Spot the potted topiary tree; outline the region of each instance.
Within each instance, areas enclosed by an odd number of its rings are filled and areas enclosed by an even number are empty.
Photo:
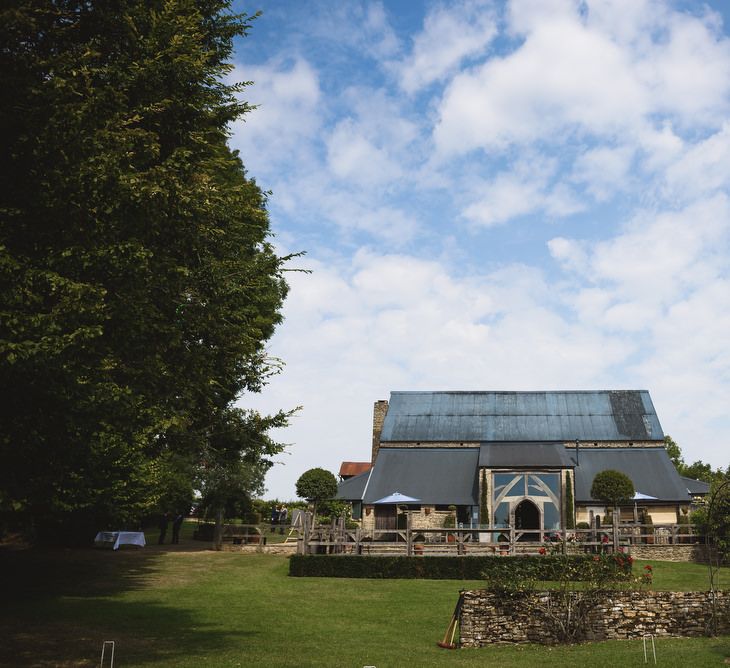
[[[635,492],[633,483],[627,475],[618,471],[609,469],[600,472],[594,478],[591,489],[591,497],[609,504],[613,509],[613,515],[617,513],[620,505],[629,503]],[[618,524],[618,517],[613,521]]]
[[[635,492],[632,480],[625,474],[619,471],[609,469],[599,472],[594,479],[591,488],[591,497],[604,502],[612,507],[613,511],[612,519],[614,540],[614,549],[617,549],[618,533],[618,527],[620,519],[619,512],[620,505],[629,503]],[[606,520],[610,519],[607,513]]]
[[[456,528],[456,505],[449,505],[448,507],[449,513],[444,520],[444,528]],[[447,542],[455,542],[455,536],[451,533],[447,533]]]

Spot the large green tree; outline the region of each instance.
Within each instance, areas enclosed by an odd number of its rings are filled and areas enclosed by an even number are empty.
[[[710,483],[717,479],[722,478],[723,474],[722,467],[714,471],[710,464],[706,463],[701,460],[697,460],[691,464],[686,464],[680,446],[667,434],[664,438],[665,448],[678,473],[683,476],[697,480],[701,480]]]
[[[665,435],[664,440],[665,448],[670,459],[677,470],[681,474],[682,469],[685,467],[685,464],[680,446],[678,445],[670,435]]]
[[[242,86],[227,83],[233,37],[246,34],[251,18],[231,14],[226,0],[132,0],[123,3],[53,2],[5,2],[0,14],[0,55],[5,101],[0,110],[0,391],[3,397],[0,432],[0,508],[49,534],[70,524],[83,533],[97,526],[120,526],[154,507],[173,463],[192,485],[206,469],[205,455],[223,424],[229,431],[231,406],[243,392],[260,390],[272,367],[263,347],[278,322],[287,287],[282,277],[284,260],[272,250],[265,195],[245,173],[241,159],[227,146],[228,126],[250,108],[238,98]],[[233,436],[241,462],[258,447]]]

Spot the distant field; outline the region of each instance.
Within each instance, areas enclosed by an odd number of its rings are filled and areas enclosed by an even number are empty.
[[[604,667],[644,665],[641,642],[608,642],[556,648],[525,646],[451,651],[438,648],[461,588],[478,587],[480,582],[288,578],[286,557],[207,552],[204,545],[185,539],[179,548],[151,545],[141,550],[0,550],[0,581],[3,603],[0,607],[0,666],[98,666],[102,640],[113,639],[117,644],[116,666],[379,666],[535,666],[552,665]],[[730,636],[717,639],[661,639],[656,643],[660,666],[720,666],[730,654]],[[656,589],[707,589],[707,570],[704,566],[653,562]],[[721,584],[730,585],[730,569],[723,569]]]

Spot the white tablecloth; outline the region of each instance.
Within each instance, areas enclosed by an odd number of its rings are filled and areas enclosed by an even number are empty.
[[[113,542],[113,549],[117,550],[119,546],[124,544],[135,545],[142,547],[146,545],[145,537],[143,532],[127,532],[122,531],[118,532],[98,532],[95,538],[95,543],[109,543]]]

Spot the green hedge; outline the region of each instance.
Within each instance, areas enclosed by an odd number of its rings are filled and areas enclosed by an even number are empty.
[[[620,556],[574,555],[565,556],[560,555],[501,557],[482,556],[464,557],[414,557],[319,555],[295,555],[290,558],[289,575],[297,577],[327,577],[393,579],[441,579],[474,580],[503,576],[540,580],[558,580],[569,563],[578,579],[587,579],[596,573],[596,567],[611,573],[630,575],[632,559]]]

